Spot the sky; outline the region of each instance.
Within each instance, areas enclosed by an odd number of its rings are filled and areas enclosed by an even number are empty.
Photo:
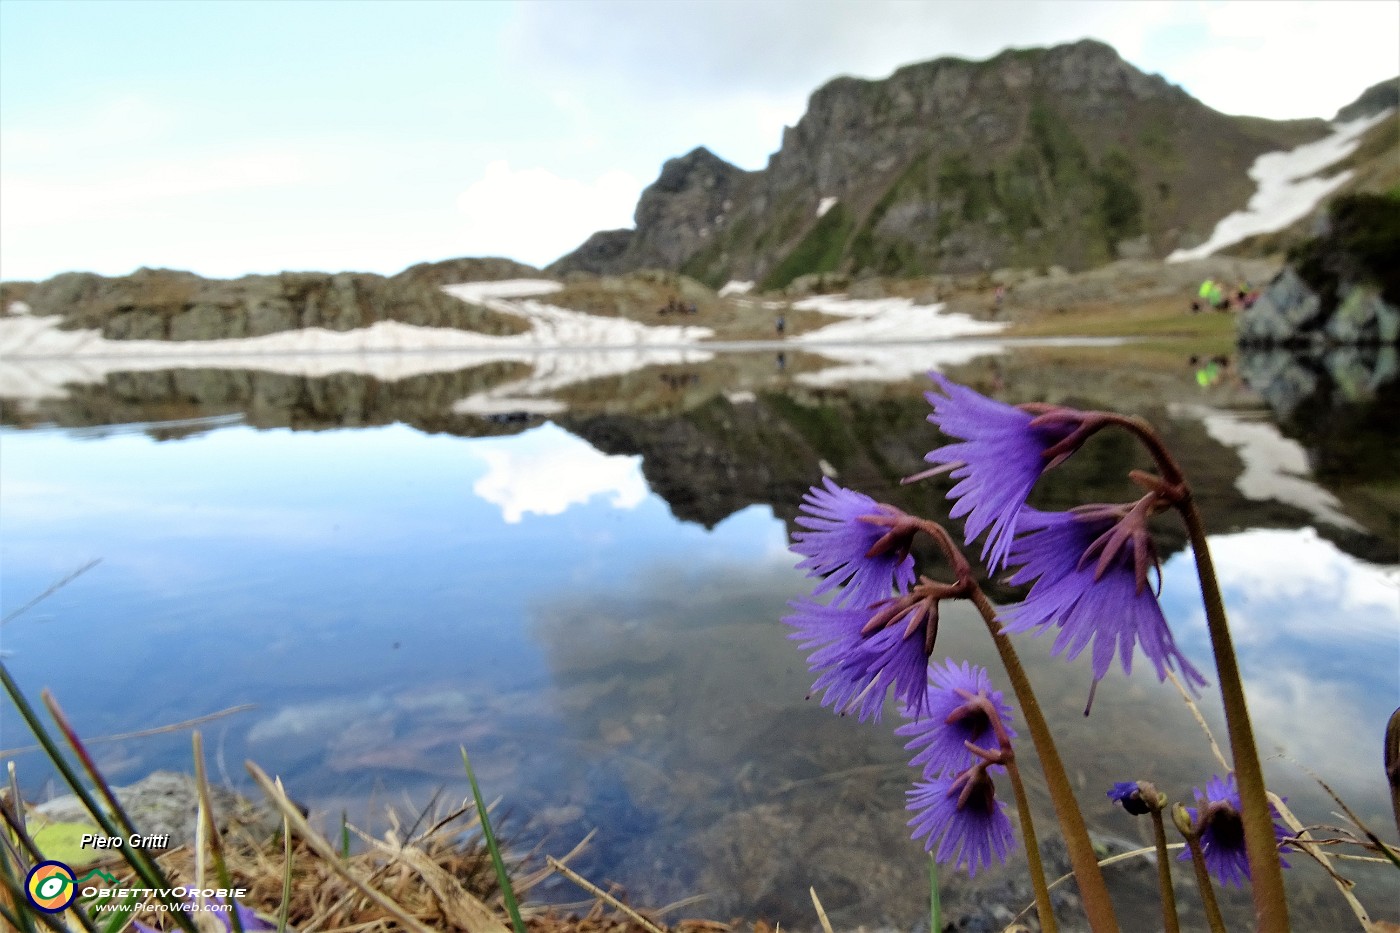
[[[1100,38],[1141,70],[1161,74],[1217,110],[1275,118],[1330,117],[1368,86],[1400,73],[1400,3],[1395,0],[1130,2],[1055,0],[733,0],[523,0],[519,2],[163,2],[0,0],[0,279],[40,279],[75,269],[122,276],[141,266],[187,269],[218,278],[291,269],[393,273],[414,263],[463,256],[505,256],[538,266],[554,261],[597,230],[631,226],[637,197],[667,160],[702,145],[744,169],[762,169],[817,87],[839,74],[881,79],[903,64],[949,55],[982,60],[1004,49]]]

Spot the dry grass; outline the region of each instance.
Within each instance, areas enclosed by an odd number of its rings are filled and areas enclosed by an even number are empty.
[[[284,812],[293,842],[288,848],[283,839],[257,841],[235,827],[221,834],[219,844],[231,887],[249,891],[239,902],[274,921],[281,911],[288,864],[290,896],[285,904],[288,928],[304,933],[509,933],[511,928],[496,875],[480,833],[480,824],[471,801],[447,812],[420,812],[408,824],[396,810],[387,811],[388,830],[376,839],[349,825],[346,831],[358,841],[357,851],[345,856],[310,826],[280,789],[261,782],[273,804]],[[640,911],[622,904],[610,893],[601,891],[580,907],[522,906],[522,917],[532,933],[731,933],[732,925],[705,920],[680,920],[667,927],[657,911]],[[209,888],[224,886],[215,876],[211,851],[202,856],[193,844],[167,851],[156,861],[173,884]],[[555,873],[577,879],[565,864],[586,848],[587,838],[561,859],[542,862],[533,856],[515,858],[511,886],[519,899]],[[143,886],[125,864],[114,858],[99,866],[115,874],[124,887]],[[162,914],[145,913],[142,921],[150,924]]]

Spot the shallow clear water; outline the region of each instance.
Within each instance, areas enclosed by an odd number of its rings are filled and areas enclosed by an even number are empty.
[[[904,827],[903,793],[912,775],[890,727],[841,720],[805,698],[811,678],[779,621],[787,601],[808,589],[785,546],[802,490],[828,470],[879,499],[943,518],[940,488],[898,486],[935,441],[918,381],[823,385],[811,360],[762,354],[650,369],[573,386],[562,413],[484,418],[452,412],[453,399],[520,374],[468,372],[387,383],[346,375],[323,380],[206,371],[118,376],[44,400],[7,400],[0,438],[0,611],[7,615],[89,560],[101,562],[3,627],[5,660],[26,690],[50,688],[87,736],[133,731],[249,703],[255,708],[204,725],[213,773],[246,791],[242,761],[253,758],[315,810],[373,826],[384,803],[465,795],[458,747],[467,746],[488,796],[502,796],[508,836],[559,855],[594,828],[598,835],[575,867],[651,906],[702,894],[685,915],[761,917],[811,927],[808,886],[815,886],[838,925],[915,924],[925,903],[923,858]],[[1081,357],[1059,350],[1002,354],[949,371],[1003,398],[1125,408],[1160,423],[1204,505],[1271,784],[1308,824],[1338,822],[1303,767],[1317,771],[1377,830],[1391,825],[1378,753],[1385,720],[1400,700],[1400,592],[1397,588],[1394,475],[1350,474],[1327,456],[1339,441],[1298,428],[1298,405],[1279,417],[1239,380],[1202,390],[1190,369],[1116,364],[1109,349]],[[1179,799],[1217,772],[1203,735],[1173,689],[1159,685],[1142,659],[1131,678],[1113,671],[1084,719],[1089,666],[1050,658],[1046,642],[1019,641],[1094,829],[1127,845],[1146,841],[1146,829],[1103,801],[1109,783],[1144,777]],[[1128,442],[1104,436],[1051,477],[1040,504],[1051,507],[1135,494],[1121,476],[1142,461]],[[1214,668],[1182,532],[1162,519],[1163,604],[1183,651],[1210,676]],[[1375,389],[1333,407],[1351,462],[1386,461],[1393,397]],[[110,777],[123,783],[159,768],[189,769],[187,733],[96,745]],[[937,654],[997,666],[975,614],[947,606]],[[1301,867],[1295,910],[1321,930],[1349,916],[1316,867]],[[49,777],[8,706],[0,739],[35,795]],[[1110,876],[1127,913],[1155,904],[1152,870],[1143,862]],[[1360,894],[1379,916],[1392,916],[1399,892],[1392,873],[1364,873]],[[973,886],[948,878],[950,903],[1005,896],[992,872]],[[1201,707],[1224,741],[1217,703],[1207,695]],[[1032,801],[1052,824],[1042,785],[1031,779]],[[576,900],[577,892],[554,886],[543,896]]]

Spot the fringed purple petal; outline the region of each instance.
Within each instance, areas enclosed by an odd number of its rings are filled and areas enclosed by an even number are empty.
[[[994,858],[1004,864],[1014,842],[1012,826],[1002,802],[991,797],[989,810],[980,804],[977,794],[961,809],[957,807],[958,794],[952,791],[953,778],[936,778],[918,781],[907,794],[907,808],[915,814],[908,824],[913,830],[912,836],[916,841],[923,839],[925,851],[933,851],[937,841],[936,860],[940,863],[954,862],[955,867],[966,867],[970,876],[992,864]]]
[[[1003,700],[1003,692],[993,689],[987,669],[964,662],[960,665],[950,659],[942,666],[934,665],[930,671],[930,683],[926,689],[926,711],[917,719],[913,708],[905,708],[904,715],[915,720],[895,728],[897,734],[912,738],[904,747],[909,750],[922,749],[911,759],[911,765],[920,768],[926,778],[955,775],[971,767],[978,758],[963,743],[970,742],[989,750],[995,749],[999,743],[990,719],[983,714],[965,716],[950,724],[947,719],[969,701],[957,691],[964,690],[971,694],[986,696],[998,713],[1009,736],[1015,738],[1015,732],[1008,724],[1013,712]]]

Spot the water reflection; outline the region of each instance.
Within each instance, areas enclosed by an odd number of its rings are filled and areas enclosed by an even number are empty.
[[[501,508],[506,524],[518,524],[525,514],[557,515],[596,496],[609,494],[612,507],[632,510],[645,499],[648,491],[641,473],[641,456],[608,456],[550,423],[509,438],[478,443],[473,451],[486,463],[486,472],[472,485],[473,493]]]
[[[461,788],[459,745],[466,744],[490,793],[504,795],[518,838],[560,851],[596,827],[597,844],[578,866],[652,904],[707,893],[693,912],[809,923],[808,886],[816,885],[838,925],[914,924],[923,911],[922,861],[904,826],[905,752],[887,728],[844,721],[804,699],[811,678],[777,620],[804,585],[784,547],[802,491],[826,469],[881,500],[938,517],[946,485],[900,487],[935,440],[917,383],[806,386],[799,378],[824,366],[795,352],[780,374],[769,352],[611,376],[575,387],[568,410],[551,417],[491,418],[452,410],[454,401],[522,377],[519,369],[473,369],[384,384],[358,376],[308,380],[262,373],[136,373],[5,418],[14,426],[47,418],[82,430],[0,430],[0,580],[6,612],[94,556],[103,563],[3,630],[14,672],[29,689],[50,685],[88,733],[126,732],[250,701],[259,708],[209,731],[221,762],[255,758],[319,810],[366,814],[369,799]],[[1353,498],[1365,477],[1312,471],[1320,445],[1298,435],[1239,432],[1274,429],[1214,396],[1208,410],[1175,355],[1169,367],[1106,366],[1106,356],[1043,348],[959,365],[953,375],[1013,402],[1041,400],[1122,407],[1160,423],[1205,507],[1264,747],[1321,771],[1365,818],[1387,826],[1384,791],[1373,761],[1385,715],[1400,689],[1393,532]],[[1135,843],[1143,828],[1100,801],[1107,782],[1148,776],[1179,798],[1216,770],[1198,727],[1175,694],[1144,671],[1103,681],[1092,718],[1082,718],[1089,668],[1049,658],[1047,641],[1020,644],[1097,832]],[[1128,440],[1104,435],[1051,476],[1041,506],[1123,498],[1125,471],[1146,464]],[[1214,670],[1179,528],[1163,523],[1164,603],[1182,648],[1202,671]],[[104,746],[104,762],[120,780],[189,761],[183,736]],[[947,608],[938,652],[997,667],[979,621],[965,607]],[[1266,763],[1271,782],[1306,820],[1334,809],[1301,771],[1282,758]],[[948,880],[949,907],[1007,898],[1004,875]],[[1336,895],[1306,886],[1312,929],[1332,928],[1347,915]],[[1348,414],[1351,451],[1390,444],[1359,407]],[[1110,879],[1127,905],[1152,888],[1151,869],[1137,865]],[[1248,481],[1279,448],[1295,455],[1276,472],[1302,486]],[[24,755],[19,770],[31,787],[43,781],[38,760]],[[1045,789],[1031,782],[1032,802],[1050,819]],[[1223,736],[1218,708],[1208,698],[1203,712]]]

